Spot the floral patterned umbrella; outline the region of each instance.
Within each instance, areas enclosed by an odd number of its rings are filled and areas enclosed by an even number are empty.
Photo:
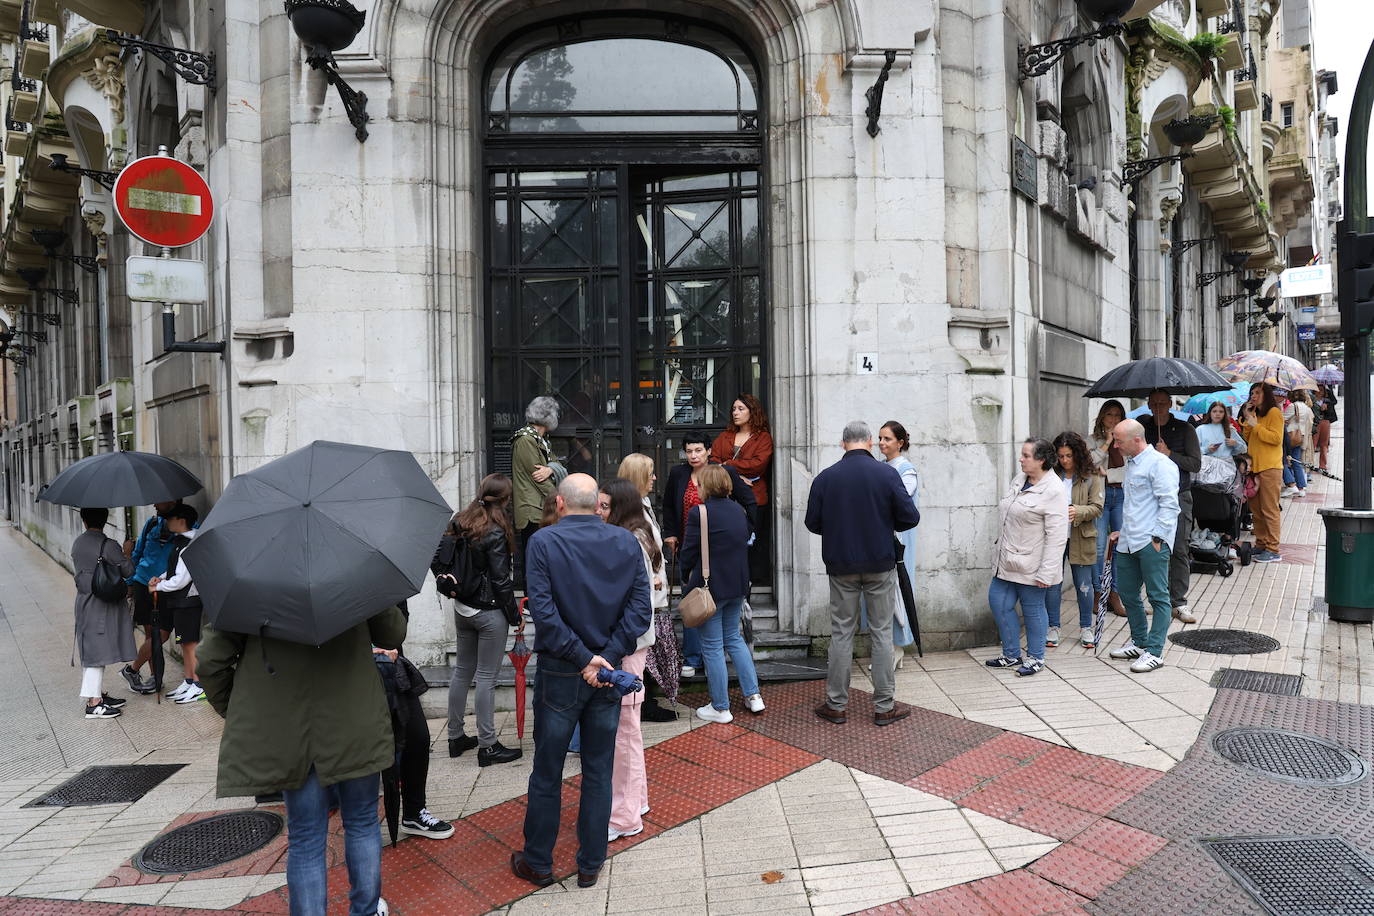
[[[1326,364],[1321,367],[1312,373],[1313,377],[1318,381],[1324,384],[1338,384],[1344,381],[1344,372],[1333,364]]]
[[[1266,383],[1275,388],[1290,391],[1302,389],[1316,391],[1320,385],[1309,370],[1297,360],[1267,350],[1246,350],[1231,355],[1218,362],[1218,369],[1222,375],[1234,382]]]

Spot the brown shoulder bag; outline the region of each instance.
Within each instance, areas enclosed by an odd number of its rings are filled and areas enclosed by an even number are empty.
[[[709,590],[710,570],[709,531],[706,504],[699,505],[701,540],[701,562],[703,578],[703,584],[684,595],[680,601],[678,608],[684,627],[690,628],[698,627],[713,617],[717,610],[715,601]]]

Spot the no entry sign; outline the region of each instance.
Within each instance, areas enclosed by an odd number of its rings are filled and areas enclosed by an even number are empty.
[[[210,190],[203,177],[189,165],[168,156],[155,155],[137,159],[125,167],[116,179],[113,191],[116,212],[130,232],[145,242],[162,247],[181,247],[195,242],[207,231],[213,215],[213,202]]]

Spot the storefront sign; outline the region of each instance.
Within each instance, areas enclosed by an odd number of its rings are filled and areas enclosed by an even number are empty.
[[[1301,341],[1311,341],[1315,340],[1317,331],[1315,325],[1299,325],[1296,327],[1297,335],[1297,339]]]
[[[1329,294],[1333,291],[1331,267],[1328,263],[1287,269],[1280,276],[1281,295],[1286,298]]]

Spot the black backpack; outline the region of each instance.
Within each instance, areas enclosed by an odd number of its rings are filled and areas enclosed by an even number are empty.
[[[103,558],[103,541],[100,555],[98,555],[95,568],[92,575],[91,588],[92,594],[100,600],[113,603],[125,600],[128,593],[128,586],[117,570]]]
[[[446,535],[442,538],[431,565],[431,570],[436,577],[436,587],[440,594],[468,605],[481,601],[490,590],[486,588],[487,578],[483,570],[478,567],[475,548],[467,539],[459,536]]]

